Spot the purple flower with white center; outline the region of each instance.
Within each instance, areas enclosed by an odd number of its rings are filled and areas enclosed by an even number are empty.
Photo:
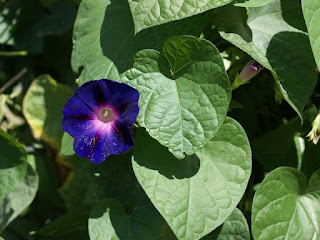
[[[88,82],[79,87],[64,107],[63,112],[63,117],[62,126],[64,130],[74,138],[73,148],[77,156],[85,158],[86,157],[94,163],[100,163],[106,159],[109,155],[121,154],[131,149],[134,141],[130,130],[134,123],[139,111],[138,102],[139,98],[139,94],[137,90],[125,84],[105,79],[101,79]]]

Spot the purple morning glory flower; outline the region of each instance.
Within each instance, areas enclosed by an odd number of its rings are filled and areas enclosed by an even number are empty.
[[[79,87],[64,107],[63,112],[63,117],[62,126],[64,130],[74,138],[73,148],[77,156],[89,158],[93,163],[100,163],[106,159],[109,155],[117,154],[121,154],[131,149],[133,144],[133,138],[131,134],[130,129],[134,123],[139,111],[138,103],[139,97],[138,91],[128,85],[110,80],[104,79],[87,82]]]

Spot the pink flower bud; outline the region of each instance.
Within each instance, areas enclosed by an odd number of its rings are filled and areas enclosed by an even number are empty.
[[[263,68],[264,67],[257,62],[258,61],[250,60],[245,66],[240,73],[238,79],[242,81],[243,82],[245,82],[251,79],[259,73]]]

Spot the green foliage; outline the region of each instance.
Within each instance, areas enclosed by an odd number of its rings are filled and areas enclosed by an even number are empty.
[[[73,149],[73,139],[69,134],[65,132],[63,135],[61,142],[61,145],[60,154],[65,156],[69,156],[75,154],[74,150]]]
[[[35,240],[63,240],[67,239],[88,240],[88,233],[87,224],[90,211],[88,208],[80,208],[65,215],[58,218],[41,229],[35,236]]]
[[[218,228],[203,238],[201,239],[204,240],[229,240],[227,239],[236,240],[250,240],[250,234],[248,225],[246,219],[242,213],[239,209],[235,208],[233,211],[222,225]]]
[[[141,94],[139,102],[140,110],[138,120],[139,125],[146,127],[148,133],[166,147],[178,158],[184,158],[184,153],[191,155],[208,142],[218,130],[225,118],[230,100],[230,87],[228,78],[225,72],[222,60],[215,46],[207,41],[185,36],[171,38],[164,44],[162,56],[156,50],[145,50],[141,51],[136,55],[134,68],[125,73],[122,81],[136,88]]]
[[[252,218],[252,232],[254,239],[319,239],[320,215],[320,206],[318,200],[320,196],[320,170],[316,171],[312,176],[307,186],[306,183],[306,177],[300,172],[294,168],[282,167],[270,173],[264,180],[255,195],[253,203]]]
[[[152,202],[168,223],[176,235],[180,239],[199,239],[207,234],[223,223],[237,205],[245,189],[251,173],[251,155],[249,143],[245,133],[239,124],[228,117],[217,134],[202,148],[195,154],[183,160],[176,159],[154,140],[149,139],[140,129],[136,136],[137,143],[134,149],[134,155],[133,167],[138,180]],[[196,217],[197,221],[193,221]]]
[[[162,218],[155,218],[154,211],[149,211],[148,206],[143,208],[140,207],[129,213],[127,213],[121,204],[117,201],[113,199],[107,199],[100,202],[92,208],[90,215],[89,222],[89,234],[91,240],[125,239],[137,239],[146,240],[159,239],[159,235],[161,234],[162,222]]]
[[[27,171],[27,166],[26,153],[23,146],[10,136],[1,129],[0,130],[0,143],[2,151],[0,153],[0,202],[4,201],[3,198],[8,194],[17,188],[22,182],[25,178]]]
[[[319,84],[320,50],[319,40],[320,2],[315,0],[148,0],[0,0],[0,239],[15,240],[103,240],[107,239],[158,240],[248,240],[295,239],[299,240],[320,239],[320,148],[315,143],[320,139]],[[73,138],[62,130],[63,108],[77,87],[89,81],[103,78],[119,81],[133,87],[139,91],[139,114],[131,130],[134,141],[133,149],[121,155],[112,155],[100,164],[93,164],[87,159],[78,157],[73,148]],[[235,90],[230,88],[248,62],[256,60],[249,70],[253,72],[263,66],[263,70]],[[79,112],[78,121],[89,121],[87,115]],[[110,137],[100,121],[94,123]],[[101,132],[96,132],[92,141],[98,140]],[[91,99],[82,102],[90,107]],[[22,69],[26,74],[17,74]]]
[[[21,184],[12,191],[6,195],[0,203],[0,232],[12,221],[27,207],[31,204],[36,194],[38,187],[38,175],[30,164],[28,164],[26,174],[24,179]]]
[[[54,80],[48,75],[42,75],[33,81],[26,94],[23,101],[23,113],[32,129],[34,137],[37,139],[41,139],[47,142],[54,148],[59,149],[62,136],[63,132],[61,124],[56,124],[62,122],[62,114],[61,114],[63,107],[72,94],[72,92],[70,88],[62,84],[58,83]]]
[[[270,70],[275,74],[275,78],[284,98],[300,116],[317,83],[317,74],[315,71],[315,64],[308,38],[305,32],[306,29],[298,0],[291,1],[285,0],[274,0],[269,4],[259,8],[249,8],[247,14],[245,9],[235,7],[231,5],[218,9],[214,14],[214,22],[220,33],[223,38],[229,41],[247,53],[251,56],[266,68]],[[239,22],[243,24],[236,24]]]
[[[182,19],[191,16],[195,15],[208,10],[214,8],[224,5],[232,1],[233,0],[216,0],[210,1],[206,0],[201,2],[201,3],[196,0],[185,0],[177,2],[172,0],[171,1],[159,0],[152,1],[134,0],[129,0],[130,9],[134,20],[135,30],[136,33],[146,28],[155,26],[172,21]]]
[[[199,36],[205,27],[208,20],[206,15],[197,16],[169,26],[165,25],[139,33],[134,36],[134,28],[128,3],[126,0],[116,0],[118,1],[102,0],[95,1],[89,0],[84,0],[80,5],[74,29],[74,47],[72,55],[72,64],[74,71],[78,71],[80,67],[84,67],[80,77],[80,84],[95,79],[107,78],[115,80],[119,80],[118,71],[122,73],[132,66],[134,54],[142,49],[153,49],[160,50],[167,38],[177,35],[188,34]]]
[[[240,7],[260,7],[268,4],[274,0],[235,0],[235,1],[234,5]]]

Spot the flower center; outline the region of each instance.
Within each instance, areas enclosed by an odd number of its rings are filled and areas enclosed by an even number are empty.
[[[108,123],[114,120],[115,119],[115,115],[114,115],[113,111],[107,108],[103,109],[101,109],[98,114],[98,119],[103,122]]]

